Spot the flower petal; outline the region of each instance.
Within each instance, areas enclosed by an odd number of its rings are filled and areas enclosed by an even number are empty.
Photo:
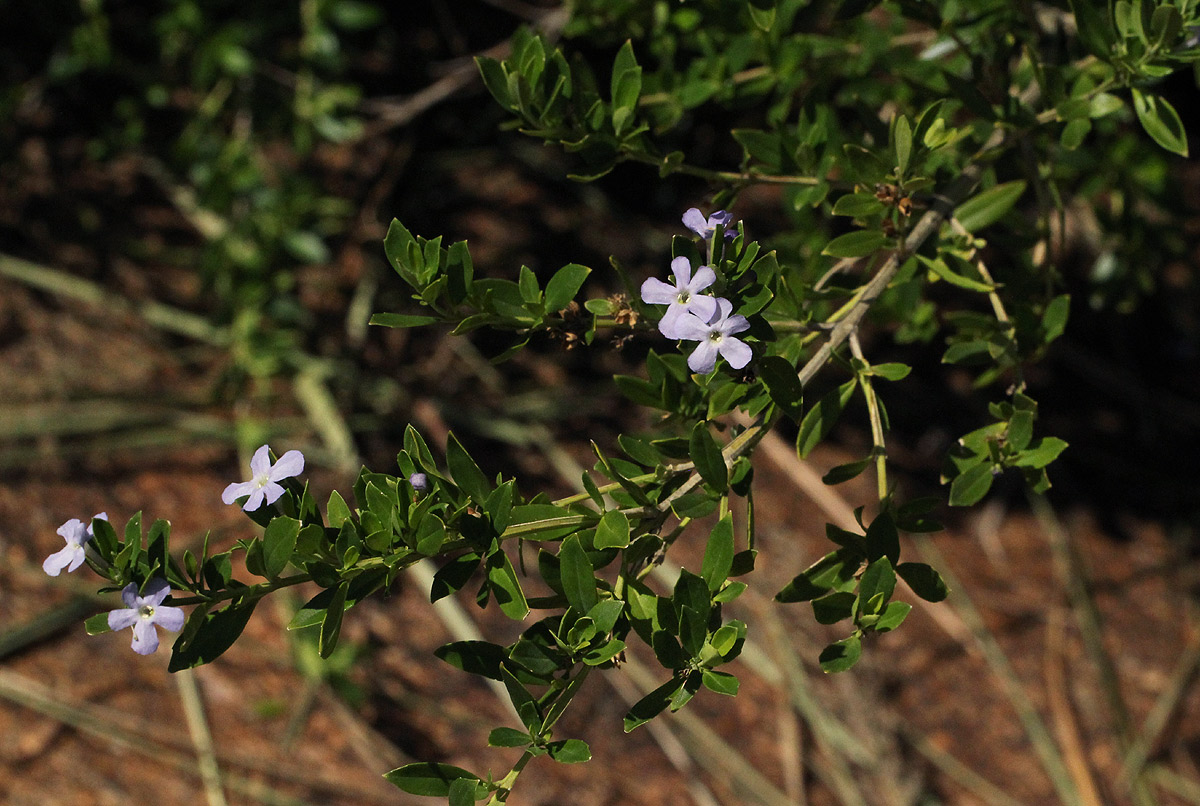
[[[697,208],[690,208],[682,215],[682,222],[686,227],[702,237],[707,237],[707,223],[701,211]]]
[[[671,263],[672,272],[676,280],[676,291],[688,288],[692,272],[690,260],[684,256],[680,256],[673,259]]]
[[[724,320],[721,329],[722,333],[727,335],[744,331],[750,328],[748,320],[743,315],[733,315]]]
[[[722,298],[718,298],[716,302],[718,309],[719,319],[709,319],[710,324],[718,325],[729,317],[732,311],[732,304],[728,299]]]
[[[133,638],[131,646],[136,653],[146,655],[154,653],[158,649],[159,639],[152,620],[139,618],[133,627]]]
[[[678,333],[678,324],[680,320],[687,312],[686,306],[676,303],[672,303],[668,308],[658,325],[658,329],[662,335],[670,339],[677,339],[682,338]]]
[[[693,313],[687,313],[679,318],[675,325],[676,338],[687,340],[702,341],[707,341],[712,328]]]
[[[129,627],[136,623],[140,617],[137,609],[120,609],[108,612],[107,622],[110,629],[114,631],[118,631]]]
[[[139,599],[137,583],[131,582],[123,589],[121,594],[122,600],[126,607],[136,610],[139,606]]]
[[[243,506],[243,510],[248,512],[257,510],[262,505],[265,495],[264,488],[256,486],[246,502]]]
[[[717,226],[728,228],[733,219],[732,214],[724,210],[718,210],[708,217],[707,224],[711,229]]]
[[[259,487],[254,481],[230,483],[222,493],[222,501],[226,504],[231,504],[235,503],[236,499],[245,496],[250,495]]]
[[[70,544],[59,551],[51,555],[44,560],[42,567],[46,574],[57,577],[63,569],[74,563],[77,568],[76,559],[82,563],[83,552],[80,547]]]
[[[269,471],[271,466],[269,452],[269,446],[265,444],[258,448],[250,460],[250,466],[252,473],[252,477],[257,477],[265,474]]]
[[[711,296],[703,295],[694,295],[689,300],[687,309],[698,317],[704,322],[712,322],[717,311],[717,300]]]
[[[752,358],[753,354],[751,347],[741,340],[727,336],[718,344],[717,349],[721,355],[734,369],[740,369],[746,366]]]
[[[285,490],[282,486],[272,480],[266,484],[262,489],[267,504],[272,504],[284,494]]]
[[[656,278],[649,278],[641,285],[641,297],[644,302],[651,304],[668,304],[674,301],[677,295],[677,289],[665,282]]]
[[[711,372],[715,366],[717,347],[712,341],[707,339],[700,342],[696,349],[688,358],[688,366],[693,372],[704,374]]]
[[[145,587],[145,593],[141,598],[142,604],[149,604],[156,607],[170,594],[170,586],[168,582],[160,577],[156,577],[148,582]]]
[[[80,545],[88,539],[87,529],[79,519],[70,519],[57,529],[57,533],[64,538],[69,545]]]
[[[183,627],[186,619],[184,611],[180,608],[171,606],[161,606],[156,609],[153,619],[154,623],[172,632],[179,632]]]
[[[712,285],[716,281],[716,276],[712,267],[708,266],[702,266],[697,269],[695,274],[685,288],[692,294],[696,294]]]
[[[294,477],[303,472],[305,464],[304,455],[298,450],[289,450],[271,467],[268,477],[271,481],[276,482],[286,478]]]

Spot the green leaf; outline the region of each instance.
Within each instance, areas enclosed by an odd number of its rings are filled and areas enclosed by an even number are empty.
[[[874,458],[868,457],[868,458],[836,466],[830,469],[822,478],[822,482],[827,485],[834,485],[839,484],[854,478],[861,474],[866,468],[874,462]]]
[[[610,510],[604,514],[597,526],[596,533],[593,543],[596,549],[611,548],[624,548],[629,545],[630,535],[630,526],[627,516],[618,510]]]
[[[549,756],[556,761],[562,763],[583,763],[591,760],[591,751],[586,742],[576,739],[549,742],[546,747]]]
[[[822,670],[827,673],[835,673],[845,671],[854,666],[861,656],[861,639],[856,633],[847,638],[829,645],[820,653],[819,662]]]
[[[878,364],[870,366],[870,373],[875,376],[883,378],[890,381],[898,381],[907,377],[911,372],[911,367],[905,364],[893,362],[889,363]]]
[[[335,490],[331,492],[326,511],[327,520],[330,526],[336,528],[340,528],[342,524],[352,519],[352,514],[348,506],[340,494]]]
[[[532,742],[532,738],[529,733],[517,729],[506,727],[494,728],[489,734],[488,739],[488,745],[492,747],[524,747]]]
[[[883,556],[870,563],[860,579],[859,598],[861,602],[868,602],[878,594],[883,594],[882,598],[884,602],[891,598],[896,584],[896,574],[892,564],[887,556]]]
[[[575,534],[563,539],[558,556],[560,561],[560,572],[563,588],[569,604],[582,615],[588,613],[597,602],[595,570]]]
[[[884,512],[879,514],[867,529],[865,535],[865,548],[868,559],[874,561],[882,557],[887,557],[893,564],[897,562],[900,550],[897,529],[890,513]]]
[[[758,373],[766,386],[771,399],[779,409],[797,423],[803,415],[803,387],[793,364],[781,356],[766,356],[758,362]]]
[[[919,597],[930,602],[939,602],[945,600],[949,594],[949,590],[939,573],[930,566],[924,563],[900,563],[895,569],[897,573]]]
[[[989,293],[995,290],[995,286],[969,278],[950,269],[944,259],[940,257],[931,259],[921,255],[917,255],[920,262],[939,278],[959,287],[969,290],[985,293]]]
[[[813,600],[811,603],[816,621],[821,624],[829,625],[851,617],[857,597],[854,593],[843,591],[834,592]]]
[[[557,271],[547,284],[545,291],[545,304],[547,312],[552,313],[565,309],[575,296],[590,273],[591,269],[575,263],[571,263],[564,266]]]
[[[1017,467],[1039,469],[1046,467],[1056,459],[1068,446],[1067,442],[1055,437],[1045,437],[1036,441],[1026,450],[1022,451],[1018,457],[1012,464]]]
[[[478,777],[466,770],[452,765],[429,762],[417,762],[400,767],[385,774],[385,779],[403,791],[413,795],[433,797],[449,797],[451,785],[455,780],[466,779],[479,782]]]
[[[1070,305],[1070,296],[1065,294],[1056,297],[1048,304],[1042,315],[1041,324],[1045,335],[1044,342],[1048,344],[1058,338],[1064,331],[1068,320]]]
[[[108,612],[96,614],[87,618],[84,623],[86,634],[92,636],[112,631],[108,625]]]
[[[993,483],[993,467],[990,461],[985,460],[968,468],[955,478],[951,484],[949,504],[953,506],[970,506],[976,503],[986,495]]]
[[[627,40],[618,53],[614,65],[611,82],[613,131],[618,137],[623,133],[636,108],[642,85],[642,70],[637,64],[633,52],[631,40]]]
[[[857,382],[855,378],[830,391],[811,408],[801,421],[797,438],[797,448],[800,458],[804,458],[827,436],[855,390]]]
[[[765,32],[770,30],[774,23],[776,16],[776,8],[773,2],[764,4],[752,2],[748,5],[748,8],[751,18],[756,27]]]
[[[1136,114],[1142,126],[1155,142],[1168,151],[1187,157],[1188,153],[1187,136],[1182,122],[1173,106],[1164,97],[1144,93],[1135,87],[1131,89]]]
[[[1027,184],[1023,179],[997,185],[980,193],[958,206],[954,212],[954,216],[965,229],[971,232],[979,230],[1000,219],[1014,206],[1026,189]]]
[[[266,528],[263,538],[263,551],[264,573],[268,579],[274,579],[282,572],[292,558],[301,526],[301,522],[295,519],[281,516],[273,519]]]
[[[500,62],[492,58],[484,56],[476,58],[476,63],[486,87],[501,106],[511,110],[514,106],[508,86],[508,76]]]
[[[703,558],[701,575],[708,587],[709,591],[714,593],[719,590],[731,571],[734,552],[734,532],[731,514],[727,513],[717,523],[710,535]]]
[[[904,621],[912,609],[910,604],[900,601],[893,601],[889,603],[872,628],[877,632],[887,632],[895,629]]]
[[[910,124],[905,116],[901,115],[896,118],[893,133],[893,143],[898,171],[901,176],[907,172],[908,165],[911,154],[912,140],[912,132]]]
[[[733,674],[707,669],[702,669],[702,680],[705,687],[716,693],[735,697],[739,689],[739,681]]]
[[[873,194],[862,192],[856,192],[841,196],[835,203],[831,211],[833,215],[844,216],[855,218],[863,218],[884,212],[887,207]]]
[[[495,600],[503,613],[509,618],[519,621],[524,619],[530,609],[511,561],[503,550],[498,550],[488,557],[488,579]]]
[[[234,643],[243,631],[259,600],[255,599],[244,603],[233,603],[218,612],[206,614],[200,627],[185,645],[180,646],[180,641],[176,642],[168,667],[169,673],[206,664],[216,659]]]
[[[1080,146],[1093,127],[1089,119],[1076,119],[1069,122],[1064,128],[1060,137],[1060,142],[1065,149],[1069,151],[1073,151],[1080,147]]]
[[[624,731],[628,733],[649,721],[666,709],[677,692],[684,687],[685,680],[679,676],[671,679],[648,694],[632,706],[625,716],[623,722]]]
[[[706,422],[697,422],[691,432],[689,443],[689,453],[701,477],[717,492],[723,492],[728,485],[728,470],[721,450],[709,431]]]
[[[859,230],[839,236],[826,245],[821,254],[839,258],[855,258],[871,254],[881,248],[890,244],[890,239],[879,230]]]
[[[486,477],[453,433],[449,433],[447,444],[447,463],[454,481],[472,500],[481,505],[485,504],[490,488]]]
[[[343,581],[335,588],[322,622],[318,643],[318,652],[321,658],[329,658],[336,647],[345,610],[347,594],[350,585],[349,581]]]
[[[503,647],[484,641],[457,641],[441,646],[433,652],[436,657],[463,671],[498,681],[502,680],[501,668],[507,657]]]
[[[396,328],[407,328],[418,327],[437,323],[441,321],[438,317],[423,315],[408,315],[392,313],[375,313],[369,320],[368,324]]]

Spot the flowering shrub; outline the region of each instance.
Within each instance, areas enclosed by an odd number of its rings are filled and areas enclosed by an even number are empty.
[[[446,764],[413,763],[387,775],[406,792],[448,797],[452,804],[504,800],[530,757],[583,762],[591,754],[580,740],[555,738],[555,723],[591,674],[616,667],[631,641],[644,642],[662,667],[663,683],[628,710],[626,731],[686,705],[700,690],[735,695],[739,681],[722,667],[740,654],[749,626],[725,614],[756,566],[752,450],[776,426],[793,432],[802,458],[826,437],[853,398],[862,396],[873,439],[868,455],[828,472],[829,485],[873,471],[878,495],[857,510],[858,531],[827,526],[830,548],[775,595],[780,603],[809,602],[817,622],[844,625],[844,636],[819,653],[822,669],[840,673],[858,662],[867,636],[899,629],[912,607],[897,592],[939,602],[948,592],[935,568],[903,558],[901,534],[935,531],[934,499],[906,500],[888,481],[886,394],[910,372],[904,363],[871,361],[859,333],[871,314],[875,330],[896,342],[945,339],[944,363],[962,367],[994,395],[989,422],[959,438],[945,459],[946,502],[957,507],[980,502],[999,474],[1015,470],[1037,492],[1050,487],[1048,468],[1067,444],[1037,430],[1038,410],[1023,373],[1065,329],[1070,305],[1045,254],[1050,217],[1082,177],[1057,164],[1099,139],[1137,127],[1168,152],[1188,153],[1180,118],[1155,83],[1200,56],[1190,32],[1200,19],[1191,0],[1117,2],[1111,15],[1088,3],[1071,3],[1073,11],[990,0],[969,4],[731,0],[637,3],[577,2],[563,46],[526,31],[515,36],[510,58],[477,60],[486,88],[525,133],[576,155],[579,179],[595,179],[623,162],[653,166],[662,178],[683,174],[711,182],[714,206],[734,208],[743,190],[760,184],[775,187],[795,227],[762,243],[731,212],[690,209],[655,275],[670,269],[674,283],[568,264],[544,279],[527,266],[501,277],[477,277],[467,244],[419,237],[394,220],[383,245],[398,278],[412,289],[412,311],[375,314],[373,324],[404,328],[446,324],[457,336],[483,327],[513,335],[502,361],[542,333],[589,345],[640,340],[648,346],[644,368],[613,381],[631,401],[661,414],[655,430],[594,447],[597,464],[579,480],[584,492],[555,500],[503,477],[490,478],[452,434],[440,462],[416,428],[406,430],[395,473],[363,469],[353,486],[353,506],[336,490],[322,504],[302,480],[303,456],[290,450],[272,464],[265,444],[253,455],[250,481],[228,485],[221,500],[241,506],[264,532],[220,553],[169,552],[170,524],[156,520],[145,537],[137,514],[119,535],[104,517],[63,525],[66,548],[46,560],[47,574],[88,562],[121,593],[127,608],[88,620],[92,633],[133,627],[135,652],[154,652],[158,627],[179,631],[168,667],[174,671],[214,661],[235,642],[260,600],[282,588],[311,581],[322,589],[297,612],[289,628],[316,628],[323,657],[334,651],[347,609],[391,585],[401,571],[427,558],[440,562],[429,597],[434,601],[478,583],[477,600],[525,626],[510,645],[473,641],[446,644],[436,654],[456,668],[503,683],[523,726],[494,730],[490,743],[526,750],[509,774],[495,781]],[[713,169],[691,161],[688,120],[701,111],[727,114],[746,124],[729,132],[741,164]],[[646,575],[684,535],[703,530],[703,560],[663,588]],[[607,83],[572,45],[577,38],[615,51]],[[807,391],[819,372],[838,382],[815,401]],[[525,546],[537,547],[537,564],[520,574]],[[235,577],[234,551],[257,582]],[[732,498],[744,498],[746,515],[736,523]]]

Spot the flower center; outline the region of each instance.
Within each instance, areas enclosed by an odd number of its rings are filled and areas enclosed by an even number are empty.
[[[718,330],[711,330],[708,335],[708,340],[715,344],[720,343],[723,339],[723,333]]]
[[[139,616],[143,619],[148,619],[152,618],[155,612],[155,605],[145,604],[139,608]]]
[[[252,480],[256,487],[262,488],[268,485],[270,481],[268,473],[263,473],[254,477]]]
[[[681,304],[686,305],[690,298],[689,292],[685,291],[680,291],[677,296],[677,301]]]

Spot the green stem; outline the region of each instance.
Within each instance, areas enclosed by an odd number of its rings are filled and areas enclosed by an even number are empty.
[[[869,375],[860,373],[859,379],[867,405],[871,428],[877,480],[878,497],[881,502],[886,500],[888,493],[886,458],[886,450],[881,409]],[[849,335],[849,342],[852,354],[865,364],[869,365],[864,356],[856,332]]]

